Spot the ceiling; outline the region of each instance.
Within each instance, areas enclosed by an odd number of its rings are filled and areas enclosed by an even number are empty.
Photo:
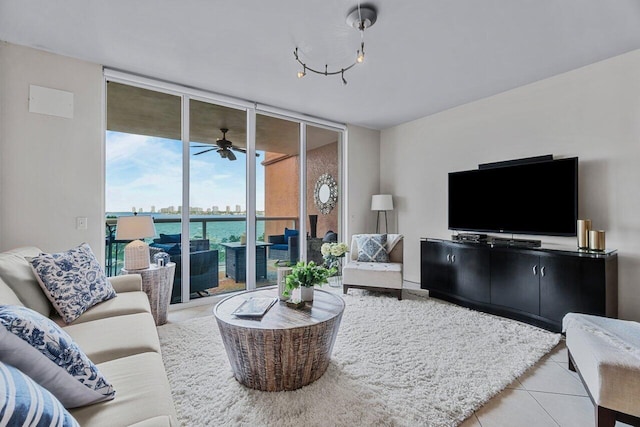
[[[405,0],[368,2],[378,10],[378,22],[365,32],[366,61],[344,74],[349,85],[343,86],[339,76],[328,77],[309,74],[300,80],[295,76],[299,69],[292,53],[297,46],[302,60],[315,68],[340,68],[352,63],[359,44],[359,33],[345,24],[346,14],[357,4],[357,0],[281,0],[270,2],[259,0],[230,1],[214,0],[109,0],[19,1],[0,0],[0,40],[79,58],[109,67],[326,119],[376,129],[387,128],[640,48],[640,0]]]

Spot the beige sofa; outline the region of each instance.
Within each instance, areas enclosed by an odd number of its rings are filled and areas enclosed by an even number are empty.
[[[100,303],[87,311],[71,324],[66,325],[57,313],[49,316],[68,333],[113,386],[116,392],[114,400],[68,410],[82,426],[178,426],[177,417],[161,354],[159,339],[146,294],[142,290],[141,276],[133,274],[109,278],[118,295],[114,298]],[[41,251],[35,247],[25,247],[0,253],[0,305],[22,305],[44,314],[54,313],[38,283],[25,257],[37,256]]]
[[[351,246],[349,256],[349,262],[344,265],[343,270],[343,293],[347,294],[349,288],[355,288],[392,293],[397,296],[398,300],[402,300],[403,274],[403,236],[398,234],[387,234],[387,250],[389,257],[389,262],[365,262],[357,261],[358,257],[358,247],[356,235],[352,236]]]

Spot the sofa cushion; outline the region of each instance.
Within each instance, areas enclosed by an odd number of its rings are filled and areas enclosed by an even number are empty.
[[[179,243],[155,243],[155,242],[148,245],[151,247],[158,248],[170,255],[177,255],[181,254],[181,247]]]
[[[123,357],[146,352],[161,352],[155,324],[152,316],[147,313],[138,313],[96,320],[68,326],[64,329],[91,360],[96,364]],[[99,339],[95,338],[99,334]]]
[[[0,305],[24,305],[20,300],[13,290],[0,278]]]
[[[146,293],[141,291],[137,292],[127,292],[118,294],[118,297],[103,302],[89,309],[69,325],[73,325],[95,320],[117,316],[139,313],[151,313],[148,297]],[[52,316],[55,321],[60,324],[66,324],[60,317]]]
[[[180,233],[176,234],[166,234],[160,233],[159,243],[180,243],[181,241],[181,235]]]
[[[72,322],[88,309],[101,302],[116,297],[116,293],[106,276],[101,266],[87,243],[82,244],[67,251],[58,253],[42,253],[30,260],[33,269],[43,290],[57,311],[67,323]]]
[[[270,246],[270,250],[278,250],[287,251],[288,249],[288,245],[286,244],[274,244]]]
[[[380,262],[385,263],[389,261],[389,257],[386,248],[387,238],[387,234],[362,234],[355,236],[358,247],[357,261],[364,262]]]
[[[0,306],[0,340],[3,344],[0,348],[0,360],[21,370],[56,396],[64,406],[68,408],[81,406],[113,398],[115,393],[113,387],[67,333],[51,320],[28,308],[20,306]]]
[[[30,264],[25,257],[33,257],[40,254],[41,250],[36,247],[23,247],[0,253],[0,278],[13,290],[20,300],[22,304],[48,317],[52,310],[51,304],[43,292],[33,271]]]
[[[74,409],[70,411],[81,425],[110,426],[127,426],[157,417],[161,419],[165,416],[171,417],[171,425],[178,426],[177,418],[167,377],[161,355],[154,352],[134,355],[98,364],[99,369],[112,381],[118,393],[115,399],[89,406]]]
[[[285,228],[284,232],[284,236],[285,242],[289,243],[288,242],[288,239],[291,237],[300,235],[299,234],[299,230]]]
[[[42,387],[21,371],[14,367],[0,362],[0,423],[5,426],[44,426],[79,427],[77,422],[54,396],[46,389]]]

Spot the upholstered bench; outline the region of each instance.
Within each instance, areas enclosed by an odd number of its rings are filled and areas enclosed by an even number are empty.
[[[569,313],[563,319],[563,331],[566,335],[566,344],[568,351],[569,369],[578,373],[595,407],[596,427],[613,427],[617,420],[634,425],[640,425],[640,323],[585,314]]]

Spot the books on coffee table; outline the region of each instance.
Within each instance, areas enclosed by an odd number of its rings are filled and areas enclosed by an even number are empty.
[[[265,297],[251,297],[243,302],[240,306],[233,311],[232,314],[239,317],[261,317],[278,301],[278,297],[269,298]]]

